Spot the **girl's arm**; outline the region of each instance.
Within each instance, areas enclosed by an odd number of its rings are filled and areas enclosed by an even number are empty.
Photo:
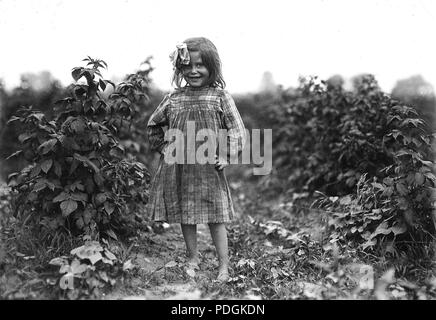
[[[232,97],[228,92],[224,90],[222,96],[221,105],[223,112],[223,121],[224,127],[228,130],[227,145],[227,161],[230,162],[230,159],[237,158],[242,151],[244,147],[246,140],[246,133],[244,124],[240,115],[237,109],[234,101]]]
[[[147,132],[149,141],[151,145],[151,150],[156,152],[162,153],[162,151],[165,146],[166,142],[164,138],[165,133],[162,127],[168,125],[169,123],[167,115],[167,107],[169,103],[169,94],[164,97],[164,98],[158,106],[150,117],[147,126]]]

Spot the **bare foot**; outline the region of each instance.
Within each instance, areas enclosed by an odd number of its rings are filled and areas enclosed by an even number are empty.
[[[198,271],[199,267],[199,262],[200,262],[198,258],[188,258],[186,262],[186,264],[189,270],[190,269],[194,270],[197,269]]]
[[[217,278],[217,281],[222,282],[227,282],[229,279],[229,274],[227,266],[223,266],[225,267],[220,267],[219,270]]]

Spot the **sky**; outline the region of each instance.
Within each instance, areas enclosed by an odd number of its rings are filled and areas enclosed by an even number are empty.
[[[436,88],[436,1],[432,0],[285,0],[155,0],[0,0],[0,77],[8,88],[18,85],[21,73],[47,71],[66,85],[72,82],[71,68],[83,65],[82,59],[88,56],[105,60],[109,66],[103,76],[108,79],[120,78],[129,73],[134,73],[148,56],[153,56],[153,80],[162,90],[170,90],[172,67],[168,56],[178,43],[189,37],[202,36],[209,38],[217,47],[222,61],[224,78],[230,92],[245,92],[258,90],[264,71],[271,72],[276,83],[287,87],[297,85],[299,76],[318,75],[322,80],[338,73],[347,79],[362,73],[373,73],[383,90],[390,92],[397,80],[419,74]]]

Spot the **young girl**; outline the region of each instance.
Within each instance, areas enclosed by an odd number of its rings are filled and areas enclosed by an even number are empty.
[[[227,234],[225,224],[234,218],[234,210],[230,192],[224,170],[230,158],[239,155],[246,141],[244,124],[231,96],[224,90],[225,84],[221,69],[221,62],[216,48],[210,40],[200,37],[186,39],[170,57],[173,63],[174,71],[172,82],[176,89],[171,93],[166,95],[149,119],[147,126],[151,148],[161,153],[160,161],[152,180],[147,211],[155,221],[165,221],[169,223],[180,223],[187,250],[187,263],[192,268],[198,268],[199,259],[197,248],[197,224],[208,224],[213,242],[216,248],[219,264],[217,280],[224,282],[229,279],[228,266],[229,262],[228,253]],[[202,129],[212,130],[217,137],[220,129],[230,130],[227,136],[228,153],[226,158],[219,157],[220,152],[215,152],[214,162],[205,164],[187,163],[186,158],[190,152],[184,151],[184,163],[165,161],[165,150],[170,141],[166,141],[163,126],[181,131],[186,138],[189,120],[194,124],[196,133]],[[202,142],[194,141],[196,147]]]

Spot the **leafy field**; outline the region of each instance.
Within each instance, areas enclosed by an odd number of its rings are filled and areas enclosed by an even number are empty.
[[[55,90],[46,97],[20,89],[11,94],[2,113],[3,127],[0,141],[3,181],[0,186],[0,297],[4,299],[385,299],[434,299],[436,294],[435,244],[436,226],[435,222],[436,186],[434,155],[435,134],[415,108],[394,99],[380,90],[373,76],[365,75],[355,80],[353,91],[347,91],[339,85],[314,78],[302,79],[299,87],[236,98],[241,114],[248,128],[272,128],[273,169],[270,175],[258,176],[252,174],[253,165],[235,165],[226,169],[238,218],[227,226],[231,264],[229,283],[216,283],[217,260],[207,227],[201,226],[198,231],[201,262],[198,270],[189,269],[185,263],[185,247],[180,226],[154,223],[143,213],[148,197],[150,177],[156,165],[156,157],[149,149],[145,128],[148,118],[163,94],[151,90],[149,74],[152,70],[148,59],[144,62],[146,68],[128,76],[118,85],[102,77],[105,61],[87,58],[86,67],[75,67],[72,72],[74,83],[60,92]],[[24,106],[17,104],[24,96],[27,100]]]
[[[91,298],[102,299],[402,299],[434,299],[436,295],[436,278],[432,268],[410,261],[406,268],[401,264],[391,264],[383,258],[364,254],[355,249],[334,247],[328,240],[328,213],[310,209],[306,201],[283,202],[282,197],[266,198],[258,192],[256,183],[233,179],[230,172],[230,180],[239,217],[228,226],[230,255],[231,259],[230,281],[224,285],[216,282],[217,260],[208,230],[205,226],[199,228],[199,246],[201,261],[199,270],[186,269],[184,254],[185,246],[179,225],[156,225],[149,230],[142,230],[125,243],[113,241],[107,246],[115,253],[115,260],[119,265],[118,275],[113,269],[107,274],[108,282],[104,284],[101,277],[89,277],[97,283],[93,290],[60,290],[60,269],[33,255],[19,252],[16,247],[2,247],[2,275],[0,285],[2,299],[87,299]]]

